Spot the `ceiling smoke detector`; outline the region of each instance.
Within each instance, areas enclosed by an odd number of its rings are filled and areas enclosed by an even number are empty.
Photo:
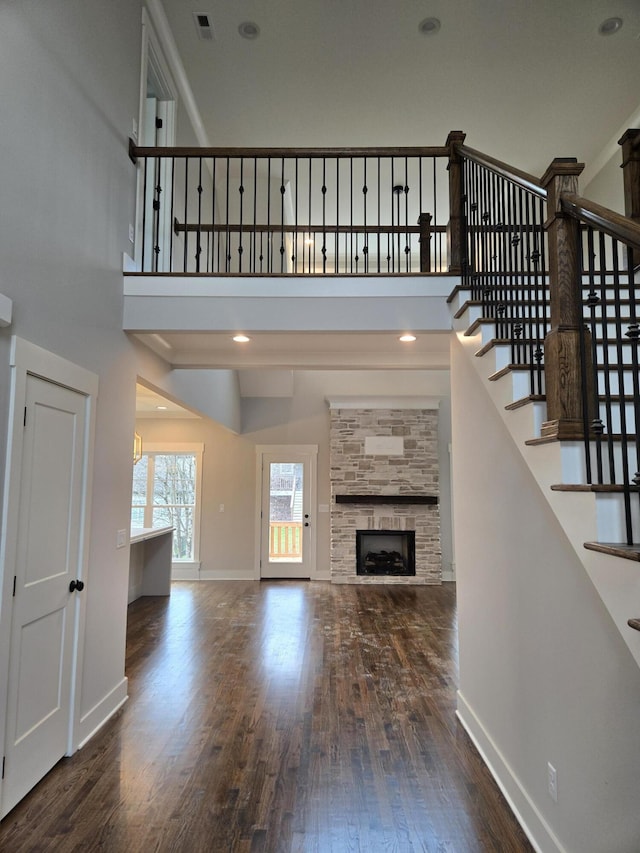
[[[249,21],[245,21],[238,26],[238,31],[241,37],[249,40],[253,40],[257,39],[260,33],[260,28],[255,22]]]
[[[194,12],[193,16],[197,32],[200,39],[208,41],[213,40],[213,29],[208,14],[200,12]]]
[[[428,17],[421,21],[418,27],[419,30],[422,35],[434,35],[441,29],[441,23],[439,19],[434,17]]]
[[[615,34],[622,28],[623,20],[618,17],[611,17],[601,23],[598,29],[599,34],[606,36]]]

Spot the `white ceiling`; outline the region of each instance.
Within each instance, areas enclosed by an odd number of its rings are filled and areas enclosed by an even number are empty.
[[[366,146],[443,145],[450,130],[465,130],[468,145],[539,176],[555,156],[574,156],[588,164],[585,176],[614,149],[619,132],[640,116],[640,0],[313,0],[203,0],[196,5],[185,0],[161,0],[211,146]],[[152,335],[140,337],[170,364],[186,366],[251,369],[445,366],[447,336],[424,336],[410,348],[402,348],[395,335],[253,335],[250,345],[240,350],[225,333],[180,335],[162,332],[163,344]],[[193,17],[195,11],[208,15],[215,34],[212,42],[199,39]],[[623,27],[613,36],[599,36],[598,26],[612,15],[623,19]],[[237,27],[246,20],[259,25],[260,36],[251,42],[240,37]],[[418,24],[432,15],[441,21],[436,35],[422,36]]]
[[[162,1],[212,146],[324,146],[443,145],[450,129],[465,130],[468,144],[539,176],[554,156],[572,156],[591,162],[640,106],[640,3],[636,0],[389,0],[202,0],[197,6],[183,0]],[[215,33],[212,42],[199,39],[192,12],[207,13]],[[622,29],[613,36],[600,36],[597,27],[610,15],[624,19]],[[248,20],[260,26],[260,36],[251,42],[240,37],[237,25]],[[436,35],[423,36],[417,25],[431,15],[442,21]]]

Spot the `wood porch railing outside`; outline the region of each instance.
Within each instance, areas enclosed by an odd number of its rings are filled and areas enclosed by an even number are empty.
[[[300,560],[302,557],[302,522],[270,522],[269,529],[269,555],[270,559],[282,560]]]

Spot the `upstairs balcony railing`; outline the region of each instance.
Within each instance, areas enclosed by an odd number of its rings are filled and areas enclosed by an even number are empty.
[[[304,149],[143,148],[130,141],[130,156],[139,169],[139,196],[138,269],[146,273],[286,275],[323,274],[409,274],[447,271],[449,264],[446,235],[449,216],[448,146],[426,148]]]

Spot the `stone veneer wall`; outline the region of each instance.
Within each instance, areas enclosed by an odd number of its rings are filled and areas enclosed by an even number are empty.
[[[336,504],[335,495],[342,494],[409,495],[438,494],[439,474],[437,441],[438,409],[350,409],[332,408],[330,414],[331,522],[331,579],[333,583],[425,584],[441,582],[440,518],[438,505],[403,504]],[[356,530],[415,530],[416,576],[360,576],[356,574]],[[404,439],[403,455],[365,455],[365,441],[366,437],[400,436]]]

